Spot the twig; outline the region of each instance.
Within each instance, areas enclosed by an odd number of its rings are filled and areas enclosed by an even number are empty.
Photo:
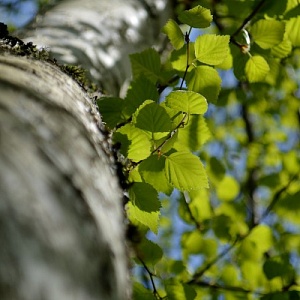
[[[190,199],[190,198],[187,192],[185,192],[183,193],[185,200],[185,202],[188,213],[190,217],[194,223],[197,229],[201,232],[203,229],[203,227],[201,223],[197,221],[192,212],[189,205]]]
[[[264,294],[257,292],[252,291],[241,287],[235,286],[230,286],[222,285],[215,283],[211,283],[203,281],[199,281],[195,282],[195,285],[212,289],[218,290],[222,290],[229,291],[247,293],[245,294],[251,293],[259,295],[264,295]]]
[[[248,203],[250,214],[249,227],[252,228],[256,225],[257,221],[256,211],[256,207],[254,198],[254,194],[257,187],[257,186],[255,178],[255,174],[257,170],[257,167],[255,167],[250,169],[248,173],[248,177],[246,181],[247,190],[249,191],[248,196]],[[250,118],[247,106],[244,103],[242,106],[242,117],[244,121],[246,129],[246,132],[248,140],[248,144],[250,144],[254,142],[255,141],[255,137],[253,127]]]
[[[253,10],[248,17],[247,16],[241,25],[231,36],[232,39],[240,33],[253,18],[259,11],[264,4],[265,4],[266,0],[261,0],[258,4]]]
[[[234,242],[228,247],[208,263],[206,265],[201,271],[195,273],[190,281],[186,282],[189,284],[192,284],[197,283],[199,278],[208,270],[221,259],[234,248],[238,241],[239,241],[245,238],[246,236],[242,237],[242,238],[240,237],[236,238]]]
[[[156,288],[153,277],[154,277],[154,275],[149,269],[143,260],[139,257],[137,257],[142,264],[144,268],[148,274],[150,279],[153,290],[153,293],[157,299],[163,299],[159,294]]]
[[[186,53],[187,57],[186,67],[183,78],[182,79],[181,85],[180,86],[180,90],[182,89],[187,73],[188,70],[190,65],[189,64],[189,52],[190,36],[192,28],[191,26],[188,33],[187,31],[185,34],[186,49],[187,49]]]
[[[299,176],[298,174],[295,174],[286,185],[276,192],[272,200],[264,212],[261,217],[260,222],[265,218],[266,218],[277,203],[280,199],[280,197],[282,194],[282,193],[286,191],[292,182],[296,180]]]

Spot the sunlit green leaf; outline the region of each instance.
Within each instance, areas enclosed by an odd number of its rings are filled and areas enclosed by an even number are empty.
[[[148,137],[143,130],[137,128],[131,124],[126,124],[126,125],[118,129],[114,135],[114,140],[121,143],[121,152],[127,157],[133,161],[137,162],[146,158],[150,155],[151,151],[151,143]]]
[[[265,59],[261,56],[255,55],[257,56],[252,56],[247,62],[245,68],[246,75],[248,80],[250,83],[262,81],[264,80],[270,69],[268,64]]]
[[[203,189],[198,190],[190,191],[189,194],[191,201],[189,205],[190,208],[194,218],[200,222],[201,222],[208,219],[212,217],[212,212],[211,205],[209,197],[209,190]]]
[[[133,299],[136,300],[156,300],[156,298],[152,292],[144,287],[141,283],[135,282],[134,281],[133,288]]]
[[[283,37],[285,32],[285,26],[284,22],[280,21],[272,20],[258,20],[251,28],[251,34],[254,41],[254,42],[258,44],[261,48],[266,49],[272,48],[272,47],[277,45],[283,41]]]
[[[211,65],[218,65],[222,63],[226,59],[229,54],[229,45],[228,47],[230,36],[220,36],[212,34],[206,34],[198,37],[195,42],[195,53],[196,59],[203,63]]]
[[[189,51],[189,56],[188,54],[189,61],[187,61],[187,45],[184,45],[181,49],[177,50],[173,50],[171,54],[171,61],[172,67],[176,70],[181,72],[185,72],[187,67],[187,63],[189,66],[195,59],[194,43],[190,41],[188,49]]]
[[[199,231],[193,231],[191,232],[185,232],[182,236],[181,243],[183,250],[183,256],[186,261],[188,259],[188,255],[193,254],[199,254],[202,248],[203,237]]]
[[[155,83],[158,79],[160,74],[160,57],[158,53],[153,48],[149,48],[140,53],[130,54],[130,58],[132,69],[134,79],[136,79],[140,76],[143,75],[153,82]]]
[[[213,19],[210,10],[207,9],[199,5],[192,8],[192,9],[181,12],[178,17],[181,22],[195,28],[204,28],[209,26]]]
[[[221,279],[224,283],[224,284],[234,286],[238,285],[238,278],[239,276],[238,269],[236,266],[229,264],[226,264],[222,270]]]
[[[252,261],[243,261],[241,264],[241,271],[244,283],[244,287],[252,289],[254,289],[264,283],[265,277],[264,279],[264,274],[261,267],[260,263],[255,263]]]
[[[287,21],[286,25],[286,29],[287,35],[289,39],[294,47],[299,47],[300,45],[300,16],[296,17],[298,18],[293,18]]]
[[[238,182],[236,181],[234,177],[230,176],[225,176],[222,180],[222,181],[218,183],[217,188],[217,196],[219,200],[224,201],[233,201],[237,196],[240,190]]]
[[[178,130],[178,136],[177,140],[173,145],[175,149],[179,150],[188,151],[186,150],[193,151],[199,151],[204,144],[210,139],[211,135],[207,125],[204,117],[199,115],[191,115],[188,119],[186,125]]]
[[[273,241],[273,236],[271,228],[266,225],[258,225],[252,230],[250,234],[247,238],[248,239],[256,244],[257,248],[258,249],[263,253],[269,250],[273,244],[274,240]]]
[[[160,212],[156,211],[151,212],[147,212],[134,205],[131,201],[127,205],[127,214],[130,221],[134,223],[137,221],[144,225],[152,231],[152,232],[157,233],[158,229]]]
[[[170,19],[163,28],[163,32],[167,35],[170,40],[171,43],[175,49],[180,49],[184,44],[184,36],[180,28],[176,22],[174,20]]]
[[[208,105],[206,99],[201,95],[197,93],[191,91],[187,91],[179,90],[178,91],[174,91],[169,94],[166,98],[166,105],[175,110],[176,110],[190,114],[203,114],[207,111]]]
[[[163,156],[159,157],[158,155],[152,155],[149,157],[140,164],[139,169],[140,172],[144,181],[152,185],[157,191],[167,193],[165,194],[169,194],[172,192],[173,188],[169,183],[167,179],[164,171],[165,165],[165,159]]]
[[[195,299],[196,295],[196,293],[192,286],[191,286],[187,284],[181,283],[174,280],[167,280],[169,281],[165,281],[165,287],[167,292],[168,298],[168,300],[191,300]]]
[[[205,170],[203,166],[198,157],[195,156],[188,152],[176,152],[166,157],[166,163],[165,168],[166,176],[169,181],[172,185],[180,190],[190,190],[204,188],[208,188],[208,181]]]
[[[171,129],[171,121],[169,116],[163,107],[151,100],[147,100],[142,104],[136,112],[133,117],[133,122],[137,128],[147,131],[151,133],[160,132],[169,132]]]
[[[283,58],[287,56],[291,53],[292,49],[292,44],[290,40],[288,39],[284,39],[283,41],[271,49],[271,53],[275,56],[279,58]]]
[[[221,79],[218,73],[214,68],[207,66],[199,66],[191,70],[187,75],[187,85],[189,90],[193,91],[202,95],[210,102],[216,102],[218,96],[221,88]]]

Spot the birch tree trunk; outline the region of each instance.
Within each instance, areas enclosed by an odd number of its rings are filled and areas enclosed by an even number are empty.
[[[7,53],[5,42],[0,40],[0,253],[0,300],[60,300],[128,299],[130,294],[130,279],[124,234],[124,223],[121,192],[115,173],[109,138],[104,131],[99,114],[93,102],[77,83],[52,64],[24,57],[17,57]],[[57,61],[80,64],[89,71],[92,78],[114,94],[118,94],[119,90],[130,74],[128,67],[128,54],[154,42],[157,38],[160,25],[170,12],[164,1],[152,0],[147,4],[140,0],[82,1],[62,1],[37,22],[27,33],[28,39],[35,43],[49,47]]]
[[[91,78],[104,88],[106,92],[114,95],[118,94],[125,81],[130,77],[130,69],[129,54],[140,51],[147,47],[161,43],[160,34],[161,29],[171,14],[171,0],[86,0],[67,0],[59,1],[57,5],[43,16],[38,16],[35,21],[24,33],[25,40],[30,41],[39,46],[48,47],[58,62],[81,65],[84,69],[88,70]]]

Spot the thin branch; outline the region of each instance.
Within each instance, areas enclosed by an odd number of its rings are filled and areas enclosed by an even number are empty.
[[[217,290],[222,290],[236,292],[240,292],[248,294],[264,295],[264,294],[257,292],[252,291],[241,287],[236,286],[232,286],[222,285],[215,283],[211,283],[203,281],[198,281],[193,284],[195,285],[212,289]]]
[[[286,185],[276,192],[272,200],[264,212],[261,217],[260,222],[265,218],[267,217],[274,207],[278,202],[280,200],[280,196],[287,190],[291,183],[298,179],[299,175],[297,174],[295,174]]]
[[[155,283],[153,277],[155,276],[149,269],[143,260],[139,257],[137,257],[142,264],[144,268],[148,274],[150,279],[153,290],[153,292],[154,296],[158,299],[163,299],[159,294],[156,288]]]
[[[228,253],[234,248],[238,241],[239,241],[245,238],[247,236],[240,238],[241,237],[236,238],[234,242],[228,247],[208,263],[206,265],[201,271],[195,273],[190,281],[186,282],[189,284],[192,284],[197,283],[199,278],[208,270],[214,265]]]
[[[194,223],[197,229],[201,232],[203,229],[203,227],[201,223],[197,221],[192,212],[189,205],[190,201],[190,198],[187,192],[184,192],[183,194],[185,199],[185,203],[186,205],[187,211],[190,217]]]
[[[267,1],[265,0],[261,0],[258,4],[253,10],[248,17],[247,16],[241,25],[231,36],[232,39],[238,35],[247,25],[254,17],[259,11],[265,3]]]
[[[246,181],[246,185],[248,192],[248,205],[250,214],[249,227],[252,228],[256,225],[257,221],[256,208],[256,206],[254,198],[254,194],[257,187],[255,176],[257,169],[257,167],[255,167],[250,169],[248,173],[248,177]],[[242,104],[242,118],[245,124],[245,127],[249,145],[255,141],[255,136],[253,127],[246,104]]]
[[[186,46],[187,50],[186,52],[187,58],[186,67],[183,78],[182,79],[181,85],[180,86],[180,90],[182,89],[187,73],[188,70],[190,65],[189,64],[189,52],[190,36],[192,28],[191,26],[188,33],[187,31],[185,35],[185,40],[187,47]]]

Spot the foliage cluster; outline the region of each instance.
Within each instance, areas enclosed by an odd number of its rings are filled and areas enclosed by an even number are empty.
[[[127,187],[129,198],[126,208],[128,218],[138,229],[141,238],[135,245],[136,281],[134,288],[134,299],[300,299],[299,257],[300,253],[299,225],[300,213],[299,92],[300,4],[295,0],[274,1],[268,0],[251,1],[231,0],[217,1],[188,1],[190,7],[186,7],[187,1],[179,1],[177,21],[169,20],[163,29],[172,46],[168,58],[163,62],[160,53],[152,48],[130,56],[133,78],[125,99],[104,96],[98,103],[103,118],[109,128],[113,130],[114,141],[120,146],[121,159],[128,178]]]

